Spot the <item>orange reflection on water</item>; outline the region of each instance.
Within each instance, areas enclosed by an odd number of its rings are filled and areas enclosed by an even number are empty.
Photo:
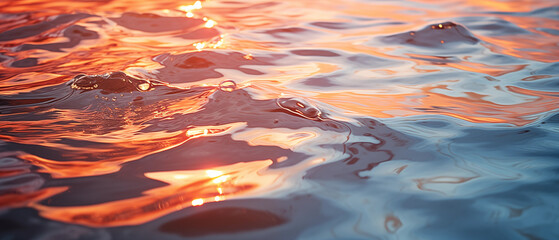
[[[42,189],[34,192],[26,193],[12,193],[4,194],[0,195],[0,209],[7,207],[20,207],[29,206],[29,204],[43,200],[63,192],[69,188],[67,187],[52,187],[54,188]]]
[[[58,84],[63,83],[67,81],[67,77],[56,74],[40,73],[30,72],[26,72],[4,80],[0,82],[0,91],[4,94],[14,94],[24,92],[28,92],[45,87],[46,86]]]
[[[555,62],[559,61],[559,47],[557,47],[557,38],[540,37],[536,39],[529,35],[524,36],[514,36],[494,37],[490,38],[484,37],[479,38],[493,44],[493,46],[487,46],[494,52],[505,54],[519,58],[527,59],[544,62]],[[559,25],[559,21],[555,21],[554,25]],[[545,20],[548,21],[552,20]]]
[[[39,13],[43,12],[45,14],[62,13],[90,11],[95,12],[99,11],[114,12],[144,12],[157,10],[178,8],[181,6],[193,5],[198,6],[197,1],[157,0],[159,1],[142,1],[140,5],[136,0],[101,1],[54,1],[32,0],[20,0],[16,1],[4,1],[0,2],[0,8],[2,8],[3,12],[27,12],[31,9],[42,9]]]
[[[108,202],[94,205],[82,206],[52,207],[36,203],[32,206],[39,210],[43,217],[60,221],[99,227],[131,225],[141,224],[178,210],[192,206],[199,206],[211,202],[243,196],[248,196],[263,191],[272,186],[279,176],[278,173],[264,173],[268,166],[272,164],[272,160],[260,160],[262,161],[244,162],[226,166],[221,166],[210,169],[175,171],[144,173],[146,177],[167,183],[167,186],[148,190],[140,197]]]
[[[499,76],[513,72],[515,72],[523,69],[527,65],[513,65],[493,66],[481,63],[469,62],[462,61],[458,63],[447,63],[446,66],[452,67],[470,72],[477,72],[486,74],[492,76]]]
[[[20,154],[20,158],[29,162],[40,168],[39,172],[44,172],[49,174],[54,178],[66,178],[92,176],[106,174],[118,171],[123,163],[139,159],[147,155],[167,150],[177,146],[191,139],[207,136],[213,136],[225,134],[231,130],[244,126],[244,123],[237,123],[218,126],[192,127],[185,132],[173,133],[150,133],[142,139],[137,135],[132,141],[126,142],[112,142],[111,148],[107,149],[75,149],[53,143],[42,143],[45,145],[58,148],[67,149],[66,155],[71,159],[79,159],[77,156],[75,158],[71,157],[73,153],[85,155],[91,154],[103,159],[98,161],[60,161],[47,159],[28,154]],[[156,139],[157,135],[167,135],[167,137]],[[91,140],[102,137],[96,136],[92,136]]]
[[[217,38],[212,40],[206,41],[197,42],[193,44],[192,44],[196,49],[197,51],[201,51],[205,49],[211,48],[215,49],[224,47],[225,39],[225,35],[223,34]],[[206,25],[208,23],[207,21]]]
[[[192,11],[200,9],[202,9],[202,5],[201,1],[197,1],[193,4],[189,5],[182,5],[178,7],[178,9],[187,13],[187,16],[192,15]]]
[[[429,114],[442,114],[478,123],[508,123],[520,126],[528,124],[535,120],[534,115],[550,111],[555,109],[559,103],[559,97],[553,92],[546,92],[519,88],[511,86],[507,87],[510,92],[535,97],[522,103],[507,105],[500,105],[484,99],[482,95],[471,93],[466,93],[467,97],[455,97],[435,92],[435,90],[445,86],[436,86],[434,87],[423,87],[421,92],[402,94],[366,94],[350,92],[318,93],[314,98],[337,107],[355,113],[384,118]]]
[[[522,70],[527,66],[525,65],[490,65],[481,63],[466,61],[462,59],[458,61],[438,62],[440,63],[435,63],[440,66],[446,66],[462,70],[469,72],[474,72],[486,74],[495,77]],[[450,57],[440,57],[408,53],[407,56],[419,66],[426,66],[433,65],[432,61],[435,61],[440,59],[445,60]],[[405,58],[399,58],[402,60]]]
[[[474,7],[479,7],[483,9],[496,11],[509,12],[517,12],[521,11],[526,12],[533,11],[533,10],[547,6],[549,6],[549,3],[545,1],[533,0],[518,0],[510,1],[488,0],[466,0],[466,5]],[[462,3],[462,1],[458,1],[457,3]]]
[[[315,58],[295,63],[280,63],[265,70],[261,79],[249,79],[254,83],[255,95],[276,98],[282,93],[292,93],[297,96],[306,96],[352,113],[384,118],[428,114],[440,114],[480,123],[508,123],[519,125],[531,123],[537,115],[557,109],[559,98],[556,93],[531,90],[510,86],[500,91],[526,96],[523,102],[509,105],[497,104],[480,93],[457,91],[460,97],[446,95],[437,90],[449,88],[444,85],[415,85],[409,93],[373,93],[344,90],[325,92],[316,89],[305,91],[289,90],[289,84],[307,78],[332,75],[345,71],[349,79],[354,72],[341,59],[347,55],[360,54],[408,63],[403,67],[374,70],[398,77],[423,73],[443,71],[446,67],[493,76],[500,76],[524,69],[526,65],[497,65],[467,61],[469,57],[461,57],[456,61],[431,61],[417,54],[397,54],[404,47],[369,44],[374,38],[420,29],[437,20],[455,19],[474,14],[462,9],[482,9],[486,11],[531,11],[545,6],[544,1],[518,0],[504,2],[475,0],[445,2],[442,6],[451,6],[443,11],[432,1],[406,2],[402,5],[385,2],[368,2],[336,0],[321,5],[309,0],[292,0],[277,2],[258,0],[248,2],[220,1],[206,5],[207,1],[144,1],[140,4],[135,0],[103,1],[63,1],[21,0],[0,2],[2,13],[23,13],[21,19],[0,26],[0,32],[25,25],[29,26],[61,14],[74,13],[90,13],[94,15],[83,20],[70,21],[35,36],[2,42],[1,48],[7,59],[0,67],[4,79],[0,84],[2,94],[16,94],[62,83],[79,73],[94,74],[137,68],[156,72],[162,64],[154,60],[156,56],[194,51],[221,49],[241,51],[244,59],[257,61],[261,55],[281,53],[288,56],[291,50],[300,48],[325,49],[342,54],[337,58]],[[142,133],[144,123],[151,119],[158,119],[196,112],[203,107],[212,90],[190,98],[185,98],[153,108],[134,106],[134,110],[145,110],[146,116],[135,115],[135,111],[107,108],[90,112],[56,109],[56,119],[10,121],[0,122],[3,128],[17,134],[2,132],[0,138],[15,143],[39,146],[60,151],[62,159],[48,159],[28,154],[18,156],[56,179],[95,176],[117,172],[124,163],[176,147],[192,139],[231,133],[247,125],[243,123],[214,126],[190,126],[179,131]],[[42,216],[60,221],[99,227],[141,224],[178,210],[239,197],[268,193],[279,177],[288,171],[266,172],[272,159],[203,169],[145,173],[145,177],[169,184],[145,192],[139,197],[92,205],[55,207],[37,203],[69,188],[47,188],[19,194],[0,195],[0,207],[32,206],[37,208]],[[536,29],[543,27],[557,28],[559,21],[546,18],[475,13],[474,16],[489,16],[505,20],[538,35],[508,36],[485,36],[472,31],[484,43],[475,46],[482,50],[540,62],[556,62],[558,58],[557,38]],[[310,153],[306,147],[323,139],[343,141],[347,136],[330,136],[316,129],[282,129],[253,128],[233,134],[232,139],[246,142],[251,146],[273,146],[298,152]],[[148,18],[177,16],[197,26],[160,33],[130,29],[109,19],[122,16],[126,11]],[[99,39],[86,40],[73,47],[64,47],[58,52],[36,49],[18,52],[13,49],[25,43],[50,44],[67,40],[61,33],[73,23],[100,34]],[[418,188],[426,190],[437,184],[453,184],[468,181],[472,178],[439,177],[417,180]],[[60,139],[80,140],[109,145],[105,148],[65,145]],[[38,65],[16,68],[7,63],[27,58],[37,58]],[[402,224],[397,217],[386,217],[386,230],[395,232]],[[329,161],[332,156],[312,160],[297,166],[301,169]],[[276,91],[264,92],[257,85],[266,81],[277,86]],[[320,27],[320,22],[340,24],[340,29]],[[280,32],[277,38],[271,38],[265,31]],[[208,59],[219,70],[221,63]],[[50,101],[42,99],[32,99],[29,103]],[[18,173],[5,171],[3,177]],[[287,157],[280,157],[277,162],[286,161]],[[114,130],[115,125],[121,125],[122,129]],[[323,148],[315,150],[326,154]]]

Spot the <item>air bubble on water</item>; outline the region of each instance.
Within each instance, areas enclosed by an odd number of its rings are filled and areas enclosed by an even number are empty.
[[[321,111],[317,108],[313,106],[309,103],[302,99],[296,98],[281,98],[277,100],[277,104],[282,108],[288,111],[309,119],[320,119],[321,117]]]
[[[237,86],[235,82],[231,80],[225,80],[219,84],[219,89],[223,91],[230,92],[234,91],[235,90]]]
[[[94,75],[90,77],[87,76],[83,74],[80,74],[75,77],[74,78],[70,86],[74,89],[86,90],[90,90],[98,88],[100,86],[96,83],[98,76]]]

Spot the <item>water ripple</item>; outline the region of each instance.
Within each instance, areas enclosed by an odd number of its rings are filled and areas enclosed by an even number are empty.
[[[557,239],[559,217],[557,152],[559,125],[558,5],[552,1],[509,0],[505,1],[452,0],[443,2],[334,0],[318,4],[311,1],[142,1],[47,1],[25,0],[0,2],[0,210],[0,236],[9,239],[470,239]]]

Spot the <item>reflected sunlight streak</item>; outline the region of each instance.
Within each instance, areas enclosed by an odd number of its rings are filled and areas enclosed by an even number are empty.
[[[145,173],[146,177],[159,181],[167,183],[168,185],[146,191],[143,196],[98,204],[81,206],[48,206],[37,203],[28,204],[39,210],[42,216],[61,221],[99,227],[104,226],[117,226],[141,224],[178,210],[191,206],[200,206],[209,202],[223,201],[227,198],[254,196],[268,192],[279,184],[278,179],[284,173],[267,171],[268,167],[272,164],[272,160],[260,160],[262,161],[243,162],[225,166],[221,166],[205,170],[191,170]]]

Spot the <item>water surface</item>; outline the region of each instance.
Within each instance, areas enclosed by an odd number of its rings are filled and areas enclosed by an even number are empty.
[[[559,239],[559,5],[554,1],[511,0],[399,1],[334,0],[330,1],[140,1],[123,0],[67,1],[18,0],[0,2],[0,239],[514,239]]]

